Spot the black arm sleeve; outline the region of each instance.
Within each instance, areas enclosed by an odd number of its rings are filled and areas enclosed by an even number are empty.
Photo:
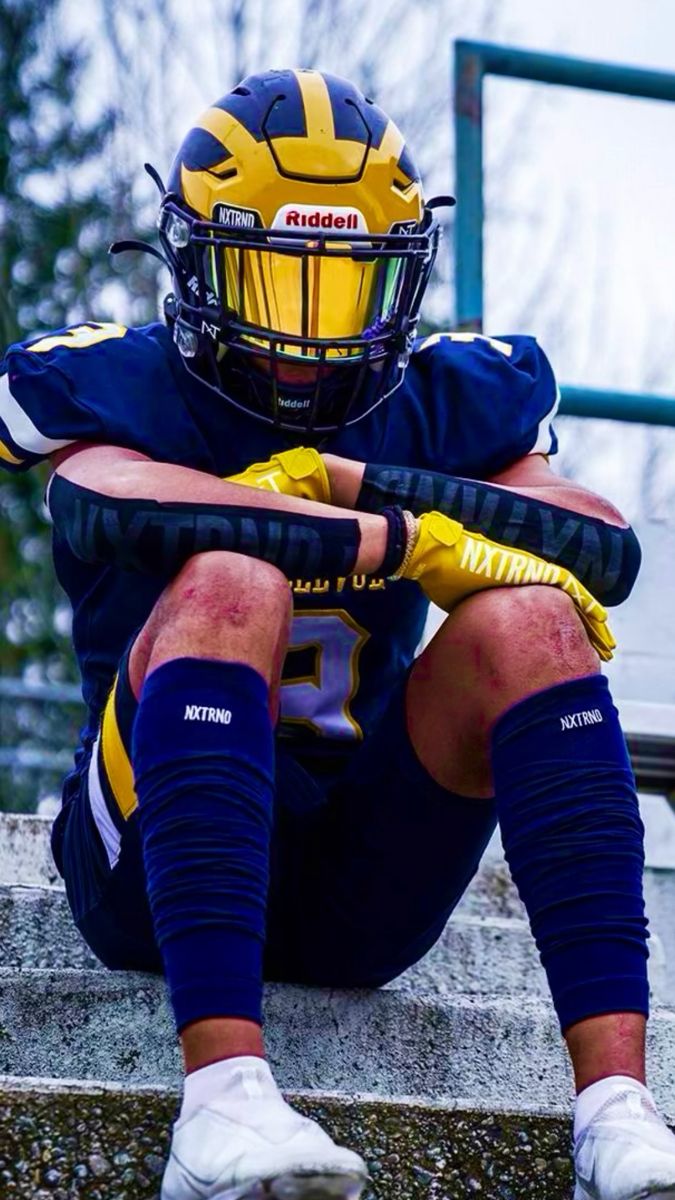
[[[637,538],[631,527],[623,528],[492,485],[433,472],[373,464],[367,464],[356,506],[360,511],[379,512],[383,506],[399,505],[418,515],[431,510],[437,510],[459,521],[471,532],[478,532],[496,541],[528,551],[567,568],[599,599],[608,606],[618,605],[628,597],[639,572],[641,552]]]
[[[160,502],[144,498],[120,499],[101,494],[78,485],[56,474],[50,484],[46,501],[55,527],[77,557],[90,562],[113,563],[125,569],[171,577],[196,553],[213,550],[233,551],[260,559],[277,566],[289,579],[347,576],[353,571],[360,545],[360,528],[357,519],[335,519],[255,507]]]

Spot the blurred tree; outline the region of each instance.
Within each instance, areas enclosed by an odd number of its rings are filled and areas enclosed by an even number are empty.
[[[77,42],[64,43],[60,32],[61,0],[0,0],[0,214],[0,348],[40,331],[83,320],[110,318],[110,300],[104,295],[111,273],[106,246],[121,227],[128,233],[132,219],[124,200],[124,179],[107,171],[105,154],[115,126],[115,112],[112,104],[88,121],[80,118],[81,84],[89,53]],[[71,674],[67,618],[49,566],[49,534],[42,515],[43,476],[38,472],[0,480],[0,630],[0,673],[15,672],[38,659],[49,676]],[[156,310],[154,274],[134,281],[147,320]]]
[[[82,118],[82,82],[89,56],[83,44],[64,39],[61,0],[0,0],[0,343],[0,354],[9,344],[40,331],[88,319],[109,319],[110,298],[105,295],[111,273],[106,249],[119,228],[132,228],[124,178],[107,170],[105,154],[115,127],[114,106],[100,105],[98,115]],[[19,476],[0,475],[0,675],[19,675],[36,680],[77,678],[70,645],[69,609],[51,568],[50,534],[43,510],[44,473],[38,470]],[[0,699],[0,742],[27,746],[62,740],[62,717],[57,713],[32,721],[21,718],[16,706]],[[139,318],[151,319],[157,307],[154,273],[141,273],[136,263],[135,293],[140,297]],[[13,793],[17,782],[4,780]]]
[[[60,0],[4,0],[0,5],[0,101],[4,118],[0,132],[0,193],[2,197],[0,257],[0,341],[5,345],[38,329],[58,326],[73,309],[85,312],[87,299],[105,275],[105,261],[101,253],[110,198],[106,183],[100,184],[101,171],[92,176],[90,164],[97,160],[112,132],[114,117],[111,109],[87,124],[78,120],[78,84],[87,59],[83,48],[76,44],[62,45],[54,35]]]

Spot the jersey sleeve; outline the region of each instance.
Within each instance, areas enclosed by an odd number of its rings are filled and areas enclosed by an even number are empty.
[[[425,410],[430,440],[429,449],[435,460],[436,469],[477,478],[488,478],[529,453],[555,454],[558,447],[553,421],[559,402],[559,391],[550,363],[534,338],[523,336],[488,337],[483,334],[435,334],[419,343],[412,357],[420,387],[419,398]]]
[[[94,322],[57,331],[26,343],[11,346],[0,364],[0,466],[12,471],[24,471],[69,444],[80,441],[117,444],[152,454],[157,448],[157,437],[164,437],[166,454],[174,460],[176,447],[170,442],[174,425],[178,431],[173,439],[178,447],[189,444],[189,430],[179,428],[182,418],[180,403],[162,339],[165,334],[164,326],[130,327],[115,324]]]
[[[124,338],[128,332],[126,327],[109,323],[91,323],[58,331],[25,343],[10,346],[0,364],[0,465],[11,471],[25,470],[48,457],[57,450],[78,441],[106,441],[105,409],[109,403],[106,364],[106,343]]]

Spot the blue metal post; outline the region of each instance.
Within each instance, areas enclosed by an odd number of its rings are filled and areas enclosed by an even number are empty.
[[[459,40],[455,44],[455,53],[462,55],[472,54],[482,65],[482,75],[491,74],[562,86],[566,86],[662,101],[675,101],[675,74],[671,73],[573,57],[522,50],[497,44]]]
[[[675,398],[660,395],[637,393],[631,393],[567,386],[562,386],[561,391],[561,402],[559,410],[561,414],[628,421],[665,426],[675,426]]]
[[[456,42],[455,47],[455,99],[456,185],[457,207],[455,219],[456,308],[456,327],[463,331],[481,331],[483,310],[483,237],[484,215],[483,186],[483,104],[482,90],[484,67],[480,54],[471,43]]]

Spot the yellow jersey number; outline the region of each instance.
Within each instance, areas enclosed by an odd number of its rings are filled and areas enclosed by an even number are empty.
[[[86,324],[75,326],[61,333],[44,337],[32,345],[28,346],[27,350],[34,353],[46,353],[53,349],[61,346],[75,349],[88,347],[110,339],[124,337],[128,327],[110,322],[91,322]]]
[[[507,357],[511,357],[513,353],[513,346],[509,343],[502,340],[479,333],[471,332],[448,332],[444,333],[435,333],[426,338],[420,346],[419,351],[439,343],[443,339],[449,340],[460,343],[471,343],[477,340],[486,342],[495,349]]]

